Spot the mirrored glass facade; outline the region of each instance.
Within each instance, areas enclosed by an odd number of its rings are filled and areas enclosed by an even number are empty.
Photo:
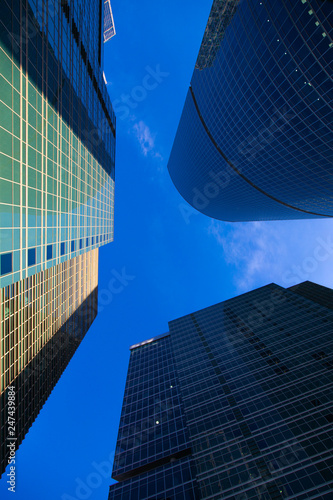
[[[14,434],[17,448],[88,330],[97,313],[98,267],[98,247],[113,241],[115,157],[115,117],[103,77],[104,0],[2,0],[0,12],[0,279],[1,444]],[[9,388],[14,388],[16,404],[14,432],[8,435],[12,404],[8,399]],[[9,448],[1,448],[0,475],[7,465]]]
[[[47,2],[39,1],[23,2],[14,0],[3,2],[1,13],[1,60],[0,141],[1,145],[0,194],[0,287],[8,285],[112,241],[113,233],[115,135],[115,118],[100,67],[102,46],[101,29],[102,3],[97,1]],[[34,258],[29,260],[29,251],[34,253]]]
[[[0,420],[1,446],[0,475],[4,472],[9,460],[9,417],[11,409],[8,405],[9,387],[15,387],[15,422],[14,426],[15,448],[17,449],[60,377],[84,337],[97,314],[98,270],[98,249],[94,249],[0,290],[0,344],[1,348],[0,367],[1,380],[0,401],[1,416]]]
[[[181,499],[299,499],[321,498],[329,500],[332,493],[333,469],[333,453],[332,449],[333,347],[332,337],[333,311],[322,303],[331,299],[332,291],[312,283],[307,282],[288,290],[272,284],[169,322],[169,336],[161,340],[157,339],[137,347],[137,354],[131,356],[117,446],[113,477],[122,481],[110,487],[109,500],[150,500],[158,498]],[[183,497],[174,491],[166,492],[166,483],[174,487],[165,463],[154,462],[150,454],[150,468],[127,464],[127,477],[117,477],[119,461],[126,453],[121,447],[128,437],[123,434],[127,409],[131,403],[132,422],[138,422],[142,415],[148,415],[148,393],[144,396],[140,390],[133,392],[133,379],[140,377],[147,391],[158,384],[159,373],[155,371],[156,383],[148,376],[147,364],[159,363],[155,353],[158,343],[167,340],[170,346],[170,355],[166,357],[172,364],[185,429],[187,456],[173,461],[174,466],[189,463],[193,488]],[[141,452],[155,442],[153,419],[151,427],[143,426],[145,439],[141,439],[140,426],[133,427],[139,438],[130,442],[131,454],[140,457]],[[158,490],[157,474],[160,478],[165,474]],[[141,355],[145,361],[140,369]]]
[[[333,217],[332,104],[333,100],[332,69],[333,40],[332,36],[333,6],[332,1],[310,0],[214,0],[169,161],[168,169],[175,186],[190,205],[210,217],[231,221]]]
[[[170,336],[166,333],[164,336],[132,346],[123,404],[112,477],[123,482],[110,488],[109,500],[123,500],[127,498],[145,498],[163,494],[167,497],[181,499],[194,499],[196,490],[190,456],[189,440],[179,387],[175,369]]]
[[[20,372],[31,362],[34,357],[42,348],[68,320],[78,308],[98,286],[98,248],[86,253],[6,287],[0,290],[0,307],[1,311],[0,320],[1,346],[1,379],[0,394],[4,391],[7,386],[11,385]]]
[[[176,383],[170,341],[168,336],[160,340],[131,350],[131,357],[126,386],[125,395],[119,432],[119,439],[117,445],[117,456],[113,469],[113,475],[117,477],[126,477],[127,472],[163,459],[186,449],[187,441],[179,390]]]

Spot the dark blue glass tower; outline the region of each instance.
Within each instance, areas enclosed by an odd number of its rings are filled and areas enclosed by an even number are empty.
[[[110,487],[109,500],[203,499],[207,500],[310,499],[318,498],[326,500],[332,499],[333,465],[332,437],[333,349],[332,335],[333,319],[332,291],[309,282],[287,289],[272,284],[169,322],[169,334],[132,346],[113,472],[113,477],[121,482]]]
[[[131,354],[122,411],[113,470],[113,477],[122,482],[110,488],[110,500],[155,497],[162,494],[167,498],[193,499],[196,486],[191,465],[189,438],[180,394],[180,390],[175,371],[174,361],[169,333],[131,347]]]
[[[201,212],[213,218],[231,221],[333,217],[333,139],[331,127],[333,119],[332,107],[333,97],[332,72],[333,41],[332,37],[333,3],[327,0],[215,0],[208,21],[168,165],[170,175],[176,187],[188,203]]]

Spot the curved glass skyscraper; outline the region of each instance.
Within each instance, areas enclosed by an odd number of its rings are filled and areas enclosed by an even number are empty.
[[[168,167],[172,180],[182,196],[194,207],[210,217],[231,221],[333,217],[333,136],[330,127],[333,121],[332,105],[333,99],[332,71],[333,49],[333,2],[326,0],[214,0],[171,154]]]

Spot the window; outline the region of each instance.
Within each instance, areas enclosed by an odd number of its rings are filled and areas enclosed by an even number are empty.
[[[80,239],[79,248],[82,249],[83,247],[83,239],[82,238]]]
[[[53,251],[52,244],[48,245],[47,246],[47,260],[48,260],[52,259],[53,253]]]
[[[60,251],[61,255],[64,255],[65,253],[65,242],[62,242],[60,246]]]
[[[319,360],[325,358],[326,356],[325,352],[321,351],[320,352],[312,354],[312,357],[317,360]]]
[[[36,248],[32,248],[28,249],[28,267],[29,267],[36,264]]]
[[[7,254],[3,254],[2,253],[0,262],[1,266],[1,270],[0,271],[1,275],[4,275],[12,272],[12,253],[5,253]]]
[[[75,242],[73,239],[71,242],[71,252],[74,252],[75,250]]]

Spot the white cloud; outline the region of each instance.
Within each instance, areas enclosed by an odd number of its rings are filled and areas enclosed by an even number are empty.
[[[208,228],[209,234],[213,236],[222,249],[224,261],[234,268],[234,282],[239,292],[244,292],[271,282],[275,282],[285,287],[307,280],[313,281],[326,286],[333,287],[333,222],[328,219],[323,220],[274,221],[239,223],[227,223],[212,221]]]
[[[134,124],[133,129],[136,137],[140,144],[142,153],[146,156],[150,153],[153,157],[157,158],[162,159],[162,157],[159,153],[155,151],[155,135],[152,134],[148,126],[141,120],[137,123]]]

